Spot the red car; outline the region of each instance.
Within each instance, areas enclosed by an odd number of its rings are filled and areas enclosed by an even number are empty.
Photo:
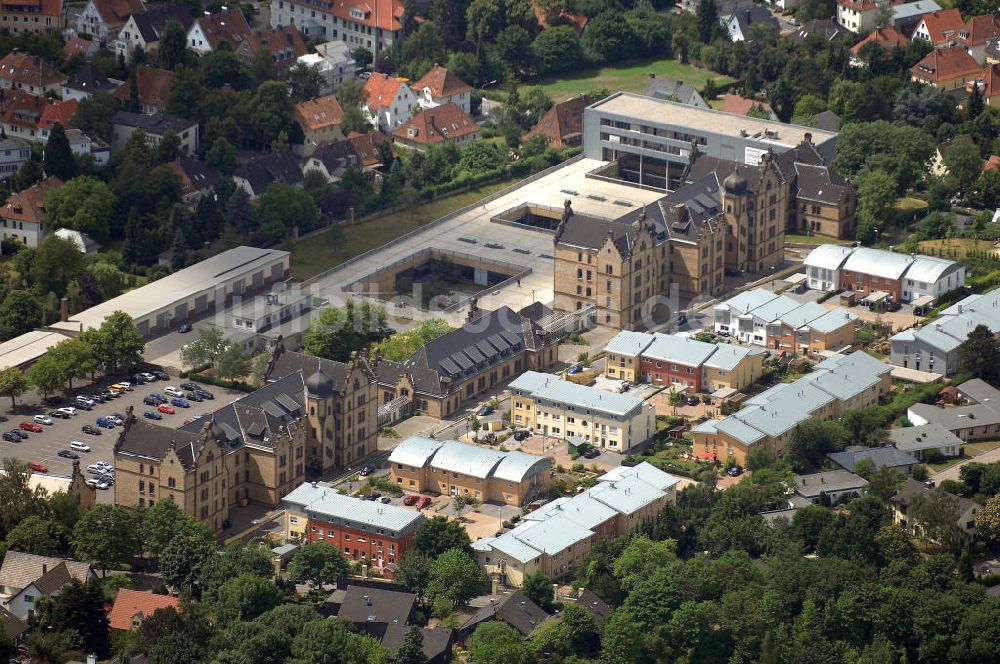
[[[418,501],[419,497],[415,495],[409,495],[404,499],[403,504],[407,506],[412,506]]]
[[[427,507],[432,503],[431,498],[425,496],[420,498],[416,505],[419,509],[423,509]]]
[[[49,468],[42,463],[35,461],[30,462],[30,467],[32,471],[43,473],[49,473]]]
[[[174,414],[175,412],[174,408],[168,405],[164,404],[160,404],[156,409],[161,413],[170,414]]]
[[[19,424],[20,429],[31,432],[38,433],[42,431],[42,427],[29,421],[24,421]]]

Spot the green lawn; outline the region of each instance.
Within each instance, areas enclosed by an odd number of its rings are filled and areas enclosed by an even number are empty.
[[[652,59],[632,62],[624,65],[586,69],[555,77],[543,77],[530,82],[529,86],[540,86],[550,98],[558,102],[595,89],[605,88],[612,92],[623,91],[639,93],[643,92],[649,80],[649,73],[655,73],[657,77],[670,80],[681,79],[700,90],[708,79],[712,78],[718,86],[729,84],[734,80],[711,71],[683,64],[673,59]]]
[[[300,280],[308,279],[371,249],[375,248],[458,209],[471,204],[509,185],[510,180],[483,186],[460,194],[440,198],[410,210],[398,212],[367,222],[343,227],[343,238],[331,245],[329,232],[310,237],[293,245],[291,252],[291,271],[294,277]]]

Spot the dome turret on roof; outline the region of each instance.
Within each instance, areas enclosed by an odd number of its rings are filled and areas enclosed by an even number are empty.
[[[308,377],[306,381],[306,388],[309,395],[314,397],[325,398],[331,396],[334,391],[333,381],[323,372],[321,368],[317,368],[317,371]]]
[[[740,195],[744,194],[747,188],[747,180],[737,171],[735,171],[726,177],[723,183],[723,187],[728,194]]]

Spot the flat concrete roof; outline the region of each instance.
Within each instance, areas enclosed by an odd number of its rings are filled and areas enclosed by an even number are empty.
[[[290,252],[241,246],[223,252],[173,274],[131,291],[74,315],[67,321],[53,324],[51,328],[75,331],[99,327],[107,316],[116,311],[123,311],[136,320],[171,307],[175,304],[214,287],[227,280],[247,274],[280,260],[287,260]]]
[[[0,344],[0,367],[22,367],[35,361],[52,347],[62,341],[71,337],[63,333],[49,330],[32,330]]]
[[[588,108],[630,117],[636,121],[646,121],[687,127],[694,130],[739,137],[742,130],[755,139],[791,148],[802,142],[807,134],[811,134],[813,142],[818,145],[836,137],[836,133],[813,128],[760,119],[738,114],[702,108],[625,92],[621,92],[591,105]],[[777,136],[768,138],[764,135],[765,131],[777,132]]]

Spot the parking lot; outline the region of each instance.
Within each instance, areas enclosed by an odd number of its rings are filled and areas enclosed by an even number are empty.
[[[133,385],[133,389],[122,396],[103,403],[96,403],[90,412],[77,408],[77,414],[69,419],[52,418],[53,425],[43,425],[40,433],[27,432],[28,438],[18,443],[6,441],[0,442],[0,464],[5,458],[14,457],[26,462],[38,461],[48,467],[50,476],[68,476],[71,472],[73,460],[56,456],[60,450],[69,450],[71,441],[79,441],[91,446],[91,453],[78,452],[82,468],[98,461],[113,462],[113,448],[121,427],[112,429],[98,428],[100,435],[85,434],[81,429],[85,425],[96,426],[96,419],[117,413],[124,416],[129,406],[133,407],[137,417],[143,417],[143,413],[154,408],[143,404],[143,399],[155,391],[164,394],[164,388],[170,385],[177,386],[184,381],[173,378],[168,381],[158,381],[141,385]],[[16,429],[22,421],[31,421],[35,415],[48,413],[60,407],[73,406],[76,395],[93,393],[119,381],[109,379],[77,389],[55,406],[28,403],[19,405],[16,413],[4,412],[5,421],[0,422],[0,431],[5,432]],[[214,400],[191,402],[189,408],[175,408],[175,414],[164,414],[158,423],[165,426],[178,427],[189,418],[208,413],[241,396],[241,393],[212,386],[204,387],[215,396]],[[113,489],[98,492],[98,502],[113,503]]]

